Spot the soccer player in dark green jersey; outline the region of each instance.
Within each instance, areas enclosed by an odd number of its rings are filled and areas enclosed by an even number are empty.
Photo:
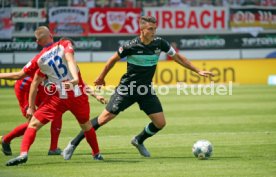
[[[186,68],[187,68],[204,77],[213,76],[212,72],[200,70],[192,65],[186,58],[175,51],[166,40],[155,36],[157,27],[155,18],[151,16],[142,16],[139,22],[140,28],[140,35],[118,49],[118,50],[107,62],[102,72],[94,83],[98,86],[105,85],[105,77],[115,64],[118,61],[122,58],[127,57],[127,73],[122,76],[120,83],[116,88],[114,93],[111,97],[109,102],[101,114],[97,117],[91,120],[93,126],[95,130],[116,117],[119,113],[135,103],[138,103],[141,110],[142,110],[147,114],[151,121],[142,131],[141,133],[136,136],[131,140],[131,144],[135,146],[143,157],[150,157],[150,154],[143,143],[146,139],[152,136],[162,129],[166,124],[165,118],[161,104],[158,98],[152,89],[152,79],[154,75],[159,56],[162,51],[169,55],[179,64]],[[64,149],[63,154],[65,160],[69,160],[73,154],[74,151],[80,142],[84,137],[83,132],[80,132],[79,135],[69,142],[68,146]]]

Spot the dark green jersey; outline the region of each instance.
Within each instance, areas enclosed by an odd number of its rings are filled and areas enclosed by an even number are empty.
[[[136,37],[136,38],[132,40],[118,49],[118,54],[121,58],[125,58],[126,56],[127,64],[127,73],[122,76],[120,83],[122,85],[128,85],[132,82],[135,81],[137,86],[138,85],[150,85],[155,72],[157,63],[159,58],[159,56],[162,51],[167,53],[170,49],[171,47],[169,43],[165,40],[159,37],[155,37],[153,41],[149,44],[145,45],[141,42],[140,37]]]

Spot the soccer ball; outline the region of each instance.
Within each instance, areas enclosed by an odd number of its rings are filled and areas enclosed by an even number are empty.
[[[211,143],[207,140],[199,140],[195,142],[192,148],[192,151],[195,157],[201,160],[206,160],[211,157],[213,149],[213,147]]]

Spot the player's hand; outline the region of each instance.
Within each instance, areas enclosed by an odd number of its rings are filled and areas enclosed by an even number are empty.
[[[73,79],[68,82],[73,85],[73,86],[78,85],[79,81],[78,79]]]
[[[103,97],[103,96],[98,95],[94,98],[98,99],[96,100],[103,104],[107,104],[108,100]]]
[[[105,86],[105,80],[101,78],[97,78],[94,82],[95,86],[99,89],[101,89],[102,86]]]
[[[212,72],[208,71],[200,71],[197,73],[201,76],[208,77],[209,76],[213,76],[211,77],[215,76]]]
[[[66,90],[73,89],[75,85],[77,85],[79,81],[77,80],[72,79],[72,80],[64,82],[63,83],[63,88],[68,89]]]
[[[35,111],[36,110],[30,107],[29,106],[26,113],[26,117],[29,119],[31,119]]]
[[[73,85],[69,82],[63,82],[62,85],[64,86],[61,86],[67,90],[71,88],[72,88]]]

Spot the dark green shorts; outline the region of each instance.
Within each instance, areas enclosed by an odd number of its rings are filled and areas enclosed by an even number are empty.
[[[121,95],[117,92],[115,92],[111,97],[109,102],[106,107],[106,110],[113,114],[118,114],[122,111],[123,111],[133,104],[137,102],[141,110],[142,110],[148,115],[155,113],[162,112],[163,112],[162,106],[161,103],[156,95],[150,93],[145,95],[140,95],[136,94],[130,95]]]

